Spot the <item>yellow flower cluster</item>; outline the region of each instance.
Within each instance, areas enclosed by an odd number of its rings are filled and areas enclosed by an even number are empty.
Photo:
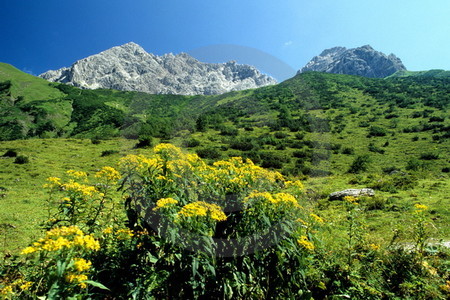
[[[86,271],[90,269],[92,264],[91,262],[82,258],[74,258],[74,266],[77,271],[80,272]]]
[[[243,160],[241,157],[233,157],[228,160],[218,161],[213,164],[213,168],[209,168],[204,177],[208,182],[208,179],[221,183],[224,187],[228,185],[229,189],[247,187],[257,188],[263,183],[274,184],[278,182],[282,182],[284,179],[282,175],[278,172],[270,171],[255,165],[250,159]]]
[[[248,196],[244,198],[244,203],[246,203],[253,199],[261,200],[268,204],[283,205],[287,205],[300,208],[301,207],[293,195],[286,193],[277,193],[273,195],[271,193],[267,192],[263,192],[253,191]]]
[[[71,274],[66,275],[66,281],[70,283],[74,283],[76,284],[83,289],[87,287],[87,284],[84,282],[88,280],[88,276],[85,274],[75,274],[69,273]]]
[[[156,158],[148,158],[143,155],[127,155],[119,161],[119,164],[122,169],[129,171],[134,170],[141,171],[146,170],[150,168],[160,168],[161,166]]]
[[[155,210],[157,210],[161,208],[164,208],[169,206],[176,205],[178,202],[178,200],[171,198],[161,198],[163,199],[159,199],[156,203],[156,207],[152,209]]]
[[[311,213],[310,216],[316,223],[320,223],[320,224],[324,223],[323,217],[322,219],[320,216],[319,216],[313,213]]]
[[[181,149],[171,144],[166,143],[162,143],[160,144],[159,144],[153,148],[154,153],[160,155],[163,159],[167,160],[169,159],[174,160],[178,159],[182,157],[182,154]]]
[[[309,251],[313,251],[315,248],[314,244],[310,241],[308,240],[307,236],[303,235],[297,240],[297,241],[299,245],[303,247],[305,249]]]
[[[133,237],[134,235],[133,231],[128,228],[124,229],[120,229],[116,231],[116,233],[117,239],[122,240],[127,240]]]
[[[369,248],[374,251],[376,251],[380,249],[380,245],[379,244],[375,244],[371,243],[373,244],[369,244]]]
[[[9,299],[8,297],[14,296],[14,291],[17,287],[22,291],[26,291],[30,289],[33,284],[33,282],[24,280],[23,278],[21,278],[14,280],[11,284],[7,285],[6,285],[2,288],[0,288],[0,298],[3,299]]]
[[[302,182],[298,180],[294,181],[285,181],[285,184],[286,188],[290,188],[292,187],[300,191],[304,189],[304,186]]]
[[[429,208],[428,206],[421,204],[416,204],[414,205],[417,212],[420,212],[428,210]]]
[[[25,255],[40,251],[55,251],[77,247],[84,249],[96,251],[100,249],[100,245],[98,241],[91,235],[86,235],[76,226],[62,226],[64,227],[55,228],[46,232],[46,237],[40,239],[31,246],[27,247],[22,250],[21,254]]]
[[[6,286],[0,289],[0,296],[3,296],[2,298],[2,300],[4,296],[5,299],[7,299],[6,297],[13,295],[13,291],[14,287],[13,285],[6,285]]]
[[[203,216],[208,216],[212,219],[218,221],[223,221],[227,219],[226,215],[218,205],[204,202],[202,201],[195,201],[197,202],[190,203],[184,206],[179,212],[180,216],[188,217]]]
[[[98,192],[96,188],[93,186],[81,184],[72,180],[71,179],[68,183],[64,183],[60,185],[61,189],[67,191],[71,192],[78,193],[86,197],[92,197]]]
[[[48,177],[47,180],[50,183],[44,184],[43,188],[52,188],[59,187],[61,184],[61,179],[57,177]]]
[[[115,168],[107,166],[104,166],[100,171],[96,172],[95,177],[98,178],[104,178],[108,181],[116,181],[120,179],[121,177],[120,173]]]
[[[356,197],[350,196],[345,196],[344,198],[344,202],[345,201],[351,204],[355,205],[359,205],[358,201],[357,203],[358,199]]]
[[[66,173],[71,177],[75,179],[81,179],[85,181],[87,180],[87,173],[82,171],[68,170]]]

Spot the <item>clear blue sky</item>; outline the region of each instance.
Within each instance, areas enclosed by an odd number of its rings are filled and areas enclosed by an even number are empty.
[[[26,72],[39,74],[47,70],[71,65],[74,61],[118,45],[133,41],[139,44],[147,51],[156,54],[187,52],[196,55],[201,61],[228,60],[235,50],[236,60],[241,63],[263,64],[264,54],[287,64],[279,68],[298,70],[324,49],[336,46],[351,48],[369,44],[376,49],[387,54],[393,53],[400,57],[409,70],[424,70],[438,68],[450,70],[450,0],[379,0],[375,1],[347,0],[185,0],[42,0],[12,0],[2,2],[0,9],[0,61],[9,63]],[[224,45],[221,52],[216,45]]]

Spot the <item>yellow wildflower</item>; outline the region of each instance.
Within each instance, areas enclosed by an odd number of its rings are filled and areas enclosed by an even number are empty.
[[[128,228],[124,229],[120,229],[116,231],[117,238],[120,240],[125,240],[129,239],[134,236],[134,235],[133,231]]]
[[[151,159],[147,158],[143,155],[127,155],[126,157],[122,158],[119,162],[120,167],[124,169],[129,171],[132,170],[136,170],[140,171],[151,168],[157,168],[161,167],[157,159]]]
[[[310,216],[315,222],[320,223],[324,223],[324,222],[323,218],[322,218],[317,215],[313,213],[311,213]]]
[[[258,198],[268,202],[273,202],[275,201],[272,195],[268,192],[264,192],[252,191],[248,196],[244,198],[244,203],[249,201],[251,199],[258,199]]]
[[[421,204],[416,204],[414,205],[416,210],[419,212],[425,211],[429,209],[429,207],[425,205]]]
[[[43,187],[46,188],[52,188],[59,187],[61,184],[61,179],[57,177],[49,177],[46,179],[49,183],[48,184],[44,184]]]
[[[376,244],[373,244],[373,243],[369,245],[369,248],[374,251],[376,251],[380,249],[380,245]]]
[[[170,159],[178,159],[182,157],[182,154],[181,149],[171,144],[167,143],[163,143],[156,145],[153,149],[154,153],[161,155],[165,160]]]
[[[438,275],[437,270],[433,267],[429,265],[427,261],[423,261],[422,264],[423,268],[429,272],[429,274],[434,276]]]
[[[109,234],[113,233],[113,228],[111,227],[109,227],[103,230],[103,234]]]
[[[87,275],[83,274],[70,274],[66,275],[66,281],[68,281],[70,283],[75,283],[82,288],[86,288],[87,286],[88,285],[84,282],[88,280],[88,279]]]
[[[344,200],[347,202],[354,205],[358,205],[360,203],[356,202],[359,200],[355,197],[351,196],[346,196],[345,195]]]
[[[295,188],[299,190],[303,190],[304,188],[304,186],[301,181],[297,180],[295,181],[286,181],[285,184],[286,188],[294,187]]]
[[[302,219],[301,218],[297,218],[299,219],[295,220],[303,225],[303,227],[307,227],[308,225],[308,223]]]
[[[85,181],[87,180],[87,173],[82,171],[68,170],[66,173],[71,177],[77,179],[81,179]]]
[[[13,294],[13,287],[10,285],[8,285],[0,289],[0,295],[5,296],[11,296],[9,295]]]
[[[29,246],[29,247],[24,248],[21,252],[20,254],[25,255],[33,253],[37,251],[38,250],[34,247]]]
[[[313,251],[315,248],[314,244],[310,241],[308,239],[305,235],[302,235],[297,241],[299,245],[306,249],[306,250]]]
[[[225,214],[219,206],[215,204],[212,204],[201,201],[195,201],[197,202],[190,203],[186,205],[179,211],[179,215],[187,217],[200,216],[208,216],[212,219],[218,221],[223,221],[227,218]]]
[[[120,172],[113,168],[114,167],[105,166],[99,171],[95,174],[95,177],[98,178],[104,178],[109,181],[116,181],[120,179],[121,177]]]
[[[152,209],[154,210],[158,210],[158,209],[167,207],[172,205],[176,205],[178,202],[178,200],[171,198],[161,198],[163,199],[159,199],[156,203],[156,207]]]
[[[71,180],[67,183],[61,185],[61,187],[65,190],[73,192],[82,194],[83,196],[90,197],[94,196],[97,191],[97,189],[93,186],[86,185],[80,184]]]
[[[83,233],[81,229],[80,230],[78,226],[64,226],[60,227],[54,228],[46,232],[46,236],[48,237],[57,236],[79,235],[83,235]]]
[[[444,291],[450,294],[450,281],[448,280],[445,285],[441,285],[440,288]]]
[[[32,286],[33,282],[29,281],[26,281],[22,283],[19,287],[21,290],[26,291]]]
[[[286,193],[278,193],[276,194],[275,194],[272,201],[271,202],[275,204],[287,204],[299,207],[298,203],[294,196],[290,194]]]
[[[90,250],[98,251],[100,249],[100,245],[98,241],[91,235],[82,235],[84,236],[79,235],[74,237],[74,244],[78,246],[80,246]]]
[[[82,272],[87,270],[91,268],[92,263],[89,261],[82,258],[74,258],[74,265],[75,269],[79,272]]]
[[[65,247],[66,248],[70,248],[72,244],[69,240],[63,237],[59,237],[55,240],[51,239],[46,240],[42,245],[41,247],[43,250],[50,251],[57,251]]]

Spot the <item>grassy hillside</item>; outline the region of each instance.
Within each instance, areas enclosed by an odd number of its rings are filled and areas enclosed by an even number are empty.
[[[51,294],[108,297],[133,294],[137,297],[150,294],[157,298],[190,298],[215,295],[219,298],[310,297],[321,298],[343,295],[360,299],[407,298],[417,294],[424,298],[441,298],[450,293],[447,251],[433,245],[450,240],[450,140],[450,79],[438,72],[378,79],[332,74],[304,73],[275,86],[211,96],[152,95],[111,90],[82,90],[70,86],[49,84],[5,65],[0,65],[0,72],[12,74],[0,80],[0,247],[2,253],[0,294],[15,290],[18,296]],[[207,251],[217,251],[211,238],[252,236],[252,229],[279,227],[279,215],[288,237],[274,246],[240,257],[218,257],[180,249],[176,227],[192,230],[203,236]],[[62,220],[66,224],[79,225],[101,242],[101,251],[84,248],[51,252],[37,246],[25,249],[47,255],[37,265],[28,260],[11,262],[7,259],[43,235],[43,228]],[[104,166],[117,167],[119,160],[129,154],[141,154],[152,158],[159,150],[157,167],[141,168],[155,161],[139,156],[128,158],[128,173],[121,192],[111,183],[92,183]],[[374,188],[376,196],[332,202],[327,195],[338,190],[365,187]],[[175,231],[168,235],[148,226],[148,216],[136,214],[145,205],[151,213],[163,209],[160,216]],[[112,291],[101,291],[101,284],[69,280],[57,272],[73,277],[75,269],[89,268],[92,260],[92,270],[84,275],[106,284]],[[222,211],[237,199],[250,209]],[[237,156],[250,159],[265,171],[231,158]],[[54,190],[43,187],[53,175],[62,179],[53,179]],[[305,188],[295,192],[292,186],[300,178]],[[167,144],[150,149],[161,142],[168,142],[182,148],[182,152]],[[21,275],[29,281],[33,291],[26,291]],[[202,163],[186,153],[197,153],[209,166]],[[81,258],[89,260],[83,268],[74,266]],[[61,277],[56,289],[52,282],[56,275]],[[194,207],[198,216],[193,216],[185,210]],[[199,208],[199,199],[210,203]],[[107,192],[93,195],[92,189]],[[223,167],[231,169],[224,178]],[[261,202],[259,197],[267,198],[269,204]],[[187,216],[180,223],[177,215]],[[62,259],[66,264],[57,271]],[[427,249],[424,242],[433,244]]]
[[[108,90],[84,90],[64,85],[51,85],[40,79],[21,72],[3,63],[0,70],[4,80],[10,80],[12,85],[4,85],[0,98],[4,109],[0,118],[0,137],[11,142],[2,142],[0,155],[12,149],[31,158],[31,163],[23,165],[13,164],[15,158],[2,158],[4,187],[14,192],[8,194],[12,202],[30,201],[29,191],[42,184],[45,178],[71,167],[50,162],[73,162],[75,166],[86,171],[99,166],[95,162],[108,160],[109,156],[100,158],[99,151],[131,151],[134,145],[167,141],[183,147],[210,161],[236,156],[252,159],[257,165],[281,171],[285,175],[308,180],[314,185],[318,184],[319,198],[326,198],[327,193],[348,187],[372,187],[382,196],[382,207],[390,209],[406,208],[432,190],[432,196],[427,203],[437,205],[444,221],[448,216],[448,196],[439,192],[448,185],[450,142],[450,79],[442,76],[415,76],[374,79],[343,75],[316,73],[305,73],[274,86],[213,96],[150,95],[143,93]],[[87,140],[35,140],[40,137],[52,137],[103,140],[100,145],[94,145]],[[39,151],[50,157],[43,162],[38,156]],[[34,88],[18,90],[18,86]],[[85,165],[89,160],[93,161],[89,167]],[[90,158],[80,160],[85,154]],[[35,89],[39,93],[31,97]],[[17,100],[22,96],[29,100]],[[40,193],[38,202],[44,199]],[[29,176],[23,181],[20,176]],[[20,140],[32,137],[29,141]]]
[[[0,82],[9,81],[12,83],[11,94],[12,97],[17,97],[21,96],[24,98],[25,102],[29,102],[38,100],[59,99],[64,97],[65,95],[59,90],[50,85],[48,81],[31,75],[23,72],[19,70],[11,65],[4,63],[0,63]]]

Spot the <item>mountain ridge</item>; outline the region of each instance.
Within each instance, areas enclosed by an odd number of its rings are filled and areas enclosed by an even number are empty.
[[[260,87],[277,83],[275,79],[264,74],[252,66],[238,64],[234,61],[219,64],[203,63],[185,53],[175,55],[170,53],[159,56],[147,52],[140,46],[132,41],[123,45],[117,46],[79,60],[70,66],[55,70],[51,70],[41,74],[40,77],[53,82],[60,82],[86,89],[106,88],[127,91],[138,91],[152,94],[205,95],[221,94],[226,92]]]
[[[393,54],[387,55],[374,49],[369,44],[361,47],[348,49],[344,47],[336,47],[323,50],[320,55],[316,56],[309,61],[298,73],[303,73],[309,71],[314,71],[330,73],[362,76],[372,78],[384,78],[393,74],[399,71],[406,71],[406,68],[398,57]]]

